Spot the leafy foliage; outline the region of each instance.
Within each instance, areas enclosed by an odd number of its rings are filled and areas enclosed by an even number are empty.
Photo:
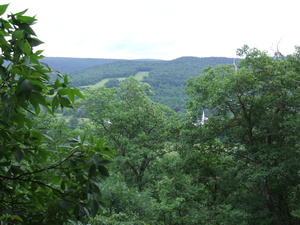
[[[98,212],[103,203],[98,185],[101,176],[107,176],[108,172],[105,166],[110,157],[110,150],[102,145],[103,142],[84,136],[72,139],[63,146],[49,146],[45,141],[51,138],[35,126],[35,119],[41,112],[53,115],[56,109],[70,108],[76,97],[84,98],[81,92],[77,89],[69,86],[68,76],[64,76],[51,70],[46,64],[39,62],[42,58],[41,51],[34,51],[34,47],[42,43],[37,37],[31,26],[36,21],[35,17],[25,16],[25,10],[19,13],[7,15],[7,19],[0,17],[0,46],[1,50],[0,61],[0,95],[1,99],[0,110],[1,114],[0,121],[0,144],[1,148],[0,161],[0,188],[1,192],[0,205],[1,220],[9,224],[13,223],[32,224],[61,224],[69,218],[74,218],[79,220],[85,216],[95,216]],[[4,14],[9,5],[0,5],[0,15]],[[54,82],[50,82],[50,76],[53,72],[57,77]]]
[[[299,206],[295,197],[295,191],[299,185],[299,164],[295,159],[299,158],[299,98],[299,66],[294,62],[299,62],[299,47],[293,55],[285,57],[278,53],[272,58],[264,52],[245,46],[237,52],[246,58],[240,62],[237,70],[228,66],[222,66],[215,68],[207,68],[205,74],[189,80],[187,90],[192,99],[189,105],[192,118],[197,119],[201,110],[208,109],[212,112],[207,122],[203,127],[199,128],[202,136],[200,140],[205,141],[217,138],[221,140],[224,145],[223,151],[232,156],[237,167],[237,171],[234,180],[244,186],[250,193],[247,198],[252,199],[255,205],[248,204],[246,212],[250,213],[258,209],[265,213],[251,223],[296,224],[300,221],[291,215],[291,210],[297,210]]]
[[[86,102],[90,118],[96,127],[96,132],[105,138],[108,145],[113,147],[118,152],[117,165],[123,174],[127,174],[127,181],[132,185],[136,185],[140,191],[143,189],[144,183],[143,177],[151,161],[163,153],[164,146],[168,139],[167,126],[167,118],[171,117],[175,114],[165,107],[151,101],[147,95],[149,92],[149,85],[140,83],[132,78],[124,82],[120,83],[120,88],[102,88],[97,91],[91,91],[88,96]]]

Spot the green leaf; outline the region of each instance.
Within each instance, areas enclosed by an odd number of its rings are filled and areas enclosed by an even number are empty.
[[[4,5],[0,5],[0,16],[4,14],[6,12],[7,8],[9,5],[10,4],[6,4]]]
[[[57,92],[57,95],[65,95],[69,94],[70,90],[69,88],[61,88],[63,89],[59,89]]]
[[[10,46],[7,42],[4,37],[0,36],[0,47],[4,50],[10,50],[11,47]]]
[[[89,179],[90,179],[96,176],[97,174],[97,168],[94,164],[90,167],[88,175]]]
[[[19,220],[19,221],[23,222],[22,218],[20,216],[16,215],[5,215],[0,217],[0,221],[4,220],[9,219],[13,221],[15,220]]]
[[[32,48],[27,40],[24,42],[23,50],[25,54],[29,55],[31,52]]]
[[[99,200],[98,202],[100,207],[103,211],[107,211],[107,209],[104,204],[102,204]],[[103,199],[101,200],[104,202],[105,202]]]
[[[65,75],[63,76],[64,80],[64,84],[67,85],[69,84],[68,75]]]
[[[59,105],[59,101],[58,96],[55,96],[52,100],[52,110],[54,113],[55,109],[57,109]]]
[[[24,31],[22,30],[17,30],[13,32],[12,37],[15,39],[23,39],[24,33]]]
[[[67,98],[62,96],[58,96],[58,99],[60,103],[63,107],[71,108],[72,106],[70,100]]]
[[[45,106],[47,106],[47,103],[45,98],[41,93],[34,91],[32,91],[29,99],[30,103],[36,108],[38,105],[39,104]]]
[[[17,19],[22,22],[25,23],[31,24],[36,21],[36,18],[35,17],[25,16],[18,16]]]
[[[101,149],[102,150],[104,146],[104,141],[106,141],[102,138],[98,140],[97,143],[97,148]]]
[[[33,84],[33,89],[38,91],[41,92],[43,90],[47,89],[47,86],[42,82],[38,80],[31,80],[32,86]]]
[[[0,67],[0,75],[2,79],[2,80],[6,80],[7,76],[6,70],[5,67],[1,66]]]
[[[45,43],[36,38],[29,38],[27,39],[29,44],[33,47],[40,46],[38,45]]]
[[[91,216],[94,217],[96,216],[99,210],[99,204],[97,200],[93,199],[91,203]]]
[[[74,93],[70,90],[68,94],[68,96],[71,102],[74,103],[75,97]]]
[[[18,160],[16,161],[20,163],[24,156],[24,155],[23,151],[18,149],[18,151],[17,149],[14,153],[15,159]]]
[[[73,88],[69,90],[71,91],[78,97],[82,99],[85,99],[84,95],[77,89],[76,88]]]
[[[54,89],[60,88],[58,87],[62,87],[61,86],[59,79],[58,78],[55,80],[54,87],[53,85]]]
[[[21,16],[25,14],[28,10],[27,8],[26,10],[24,10],[15,14],[15,16]]]
[[[24,95],[27,100],[28,100],[32,91],[32,85],[31,81],[30,81],[26,79],[22,82],[21,87],[21,91]]]
[[[68,88],[61,88],[63,89],[59,89],[57,93],[57,95],[68,95],[70,91]]]
[[[106,177],[110,175],[109,174],[108,169],[104,166],[99,165],[98,168],[99,171],[101,175],[106,176]]]
[[[28,55],[31,53],[31,49],[32,49],[30,45],[27,40],[18,40],[17,39],[16,44],[19,48],[22,51],[17,53]]]

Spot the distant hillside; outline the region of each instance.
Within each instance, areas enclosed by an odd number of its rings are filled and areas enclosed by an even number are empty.
[[[72,73],[71,74],[73,85],[78,86],[83,86],[93,84],[99,82],[103,79],[110,78],[114,78],[127,77],[134,76],[137,72],[142,71],[151,71],[156,65],[166,61],[152,61],[146,60],[148,61],[134,60],[120,60],[113,62],[99,65],[91,67],[81,71],[77,71]]]
[[[145,71],[149,72],[149,75],[142,80],[142,81],[150,84],[155,94],[152,98],[154,101],[159,103],[164,104],[177,111],[183,110],[185,108],[185,104],[187,97],[184,90],[186,81],[188,78],[196,76],[202,73],[204,68],[211,66],[213,67],[218,65],[233,64],[233,58],[217,57],[208,57],[204,58],[192,57],[182,57],[174,60],[149,60],[145,61],[137,60],[120,60],[94,66],[80,71],[72,72],[70,75],[74,86],[79,86],[92,85],[97,83],[104,79],[124,78],[133,76],[139,72]]]
[[[177,111],[181,111],[185,109],[185,104],[187,100],[187,96],[184,91],[186,81],[188,78],[196,76],[202,73],[204,68],[211,66],[213,67],[219,65],[230,64],[234,63],[232,58],[218,57],[207,57],[203,58],[193,57],[183,57],[172,60],[154,60],[148,59],[132,60],[110,59],[76,58],[52,57],[47,57],[42,60],[54,69],[64,74],[66,73],[71,76],[72,85],[79,87],[82,86],[93,85],[101,81],[100,85],[108,81],[112,84],[118,83],[117,79],[124,79],[131,76],[134,76],[140,72],[147,72],[148,76],[145,76],[142,81],[143,82],[150,84],[155,94],[152,98],[153,101],[163,104]]]
[[[67,73],[84,70],[90,67],[92,67],[96,65],[99,65],[116,61],[120,60],[118,59],[104,59],[84,58],[78,58],[58,57],[46,57],[41,60],[41,61],[47,64],[52,68],[64,74]]]

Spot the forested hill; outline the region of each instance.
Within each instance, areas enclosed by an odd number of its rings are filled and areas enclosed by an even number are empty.
[[[163,104],[177,111],[184,109],[186,103],[187,97],[184,90],[185,88],[185,83],[187,79],[198,75],[202,73],[204,68],[211,66],[213,67],[218,65],[231,64],[233,63],[233,59],[224,57],[207,57],[203,58],[195,57],[183,57],[173,60],[128,60],[106,59],[90,59],[68,58],[45,58],[45,62],[49,64],[53,68],[59,71],[68,73],[71,77],[72,84],[78,87],[82,86],[93,85],[105,79],[115,79],[126,78],[131,76],[135,76],[138,72],[147,72],[144,74],[147,74],[142,81],[150,84],[155,94],[152,98],[153,101]]]
[[[93,66],[89,68],[79,71],[73,72],[70,74],[72,78],[73,85],[78,86],[82,86],[94,84],[106,78],[117,78],[134,76],[137,72],[144,71],[149,71],[149,76],[146,82],[151,82],[151,85],[157,86],[156,82],[163,83],[167,83],[172,82],[173,84],[182,85],[186,79],[199,74],[202,73],[203,68],[210,66],[214,66],[224,64],[232,64],[233,60],[232,58],[218,57],[209,57],[205,58],[191,57],[182,57],[177,59],[171,60],[119,60],[111,62]]]
[[[118,59],[107,59],[87,58],[81,58],[61,57],[46,57],[41,60],[41,61],[47,64],[52,68],[62,73],[71,73],[71,72],[84,70],[90,67],[94,66],[108,63],[120,60]]]

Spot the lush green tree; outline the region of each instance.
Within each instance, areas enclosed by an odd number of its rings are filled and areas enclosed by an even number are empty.
[[[42,43],[36,36],[31,26],[36,21],[35,17],[25,16],[26,11],[8,15],[6,20],[4,15],[8,5],[0,5],[0,47],[1,51],[0,60],[0,143],[0,216],[1,224],[61,224],[69,219],[74,220],[80,220],[85,216],[96,216],[102,203],[101,195],[98,184],[102,175],[106,176],[108,172],[105,166],[109,157],[109,150],[102,145],[104,141],[96,141],[92,138],[80,137],[70,140],[69,145],[50,147],[46,144],[46,139],[52,139],[35,126],[35,119],[41,111],[53,115],[56,108],[72,107],[75,97],[83,98],[81,91],[69,86],[68,77],[57,73],[55,82],[50,82],[50,74],[54,73],[48,66],[40,62],[42,51],[34,51],[34,47]]]
[[[150,89],[149,85],[140,83],[133,78],[120,83],[120,88],[102,88],[90,92],[87,98],[87,108],[91,121],[95,124],[97,133],[101,136],[105,137],[106,143],[117,151],[117,165],[124,176],[129,185],[134,185],[141,191],[147,182],[143,178],[150,164],[155,158],[164,154],[169,139],[168,132],[168,118],[175,116],[173,112],[166,107],[155,103],[150,100],[148,96]]]
[[[285,56],[277,52],[273,58],[265,52],[245,46],[237,51],[240,56],[245,56],[236,69],[231,66],[222,66],[215,68],[208,68],[203,75],[188,80],[187,91],[192,100],[188,104],[190,116],[196,122],[202,114],[202,110],[208,109],[212,112],[204,125],[198,124],[199,128],[198,138],[199,142],[207,141],[217,138],[221,140],[224,146],[221,151],[233,157],[237,170],[235,176],[231,178],[243,186],[248,193],[240,192],[243,199],[249,205],[236,204],[236,208],[241,206],[246,213],[263,212],[254,214],[253,218],[248,221],[252,224],[298,224],[300,220],[296,216],[299,205],[299,173],[300,167],[298,161],[300,154],[299,148],[300,128],[299,123],[300,117],[299,113],[300,49],[296,48],[295,54]]]
[[[151,196],[151,192],[145,191],[140,192],[136,191],[136,188],[131,188],[127,185],[123,176],[120,172],[116,172],[102,182],[103,189],[102,194],[107,203],[107,211],[104,213],[88,221],[92,224],[146,224],[153,224],[156,220],[156,216],[155,199]]]
[[[119,80],[115,78],[116,79],[110,79],[104,84],[106,88],[108,88],[117,87],[119,84]]]

